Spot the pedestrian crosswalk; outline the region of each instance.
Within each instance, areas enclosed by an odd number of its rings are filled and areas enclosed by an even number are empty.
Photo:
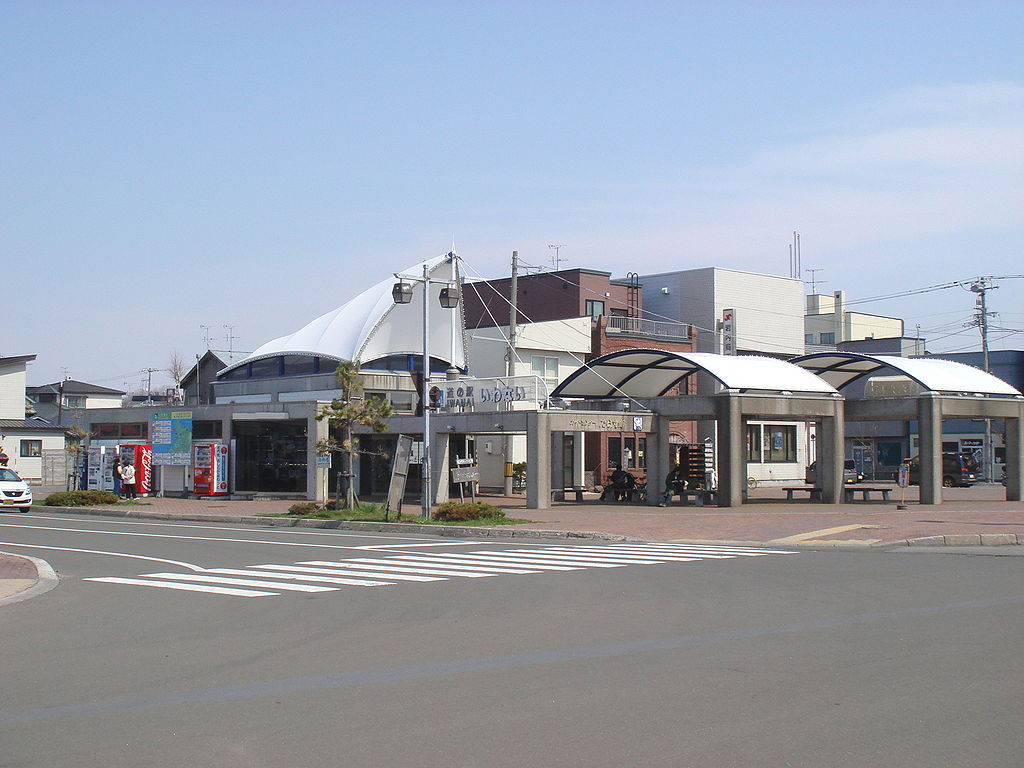
[[[337,591],[350,587],[382,587],[443,581],[462,578],[475,579],[506,575],[554,574],[592,569],[613,569],[644,565],[659,565],[795,554],[794,550],[673,543],[621,543],[610,545],[555,545],[539,547],[448,552],[398,551],[389,555],[381,551],[373,552],[380,557],[357,557],[338,560],[314,560],[285,564],[267,563],[241,567],[206,568],[186,573],[164,572],[145,573],[134,577],[89,577],[83,581],[240,597],[266,597],[289,593],[314,594]]]

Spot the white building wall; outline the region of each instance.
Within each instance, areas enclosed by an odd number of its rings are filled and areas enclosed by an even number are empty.
[[[804,352],[804,298],[802,281],[791,278],[710,267],[641,276],[645,314],[648,319],[671,319],[697,326],[697,351],[721,353],[721,336],[717,329],[725,309],[734,309],[737,335],[737,348],[743,351],[760,351],[773,354],[799,355]]]
[[[35,432],[16,432],[12,431],[5,434],[1,442],[9,458],[8,467],[13,470],[26,481],[42,480],[42,457],[21,457],[21,442],[27,440],[38,440],[42,442],[41,451],[55,449],[62,450],[66,446],[63,433],[57,435]]]
[[[21,362],[16,364],[3,366],[0,370],[0,419],[25,419],[26,364]]]

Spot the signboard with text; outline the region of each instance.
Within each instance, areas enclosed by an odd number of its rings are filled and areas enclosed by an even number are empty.
[[[542,406],[548,395],[542,380],[538,376],[527,375],[510,377],[490,378],[460,379],[437,383],[432,389],[440,390],[436,396],[432,393],[430,402],[437,404],[437,409],[446,412],[487,411],[507,410],[514,406],[536,408]]]
[[[151,416],[150,431],[150,442],[152,446],[152,458],[154,466],[190,466],[192,459],[192,411],[187,411],[156,412]]]

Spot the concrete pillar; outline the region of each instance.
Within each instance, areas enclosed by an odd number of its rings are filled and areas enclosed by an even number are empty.
[[[646,501],[649,506],[654,506],[660,503],[664,488],[664,481],[671,469],[670,462],[671,452],[669,440],[670,428],[670,418],[655,415],[652,420],[654,432],[648,434],[647,443],[648,456],[647,463],[648,476]]]
[[[843,468],[845,459],[844,426],[841,403],[837,403],[837,413],[832,416],[823,417],[816,432],[816,439],[818,452],[817,463],[818,481],[822,488],[822,502],[832,504],[838,504],[843,502]]]
[[[447,502],[450,496],[450,433],[446,431],[431,431],[431,465],[433,504],[439,504]]]
[[[1024,412],[1019,418],[1005,418],[1005,443],[1006,501],[1024,501]]]
[[[307,479],[306,484],[307,500],[323,502],[329,498],[329,492],[326,488],[328,467],[320,467],[317,463],[317,443],[322,440],[327,440],[329,433],[329,424],[327,420],[317,421],[316,416],[316,408],[307,417]]]
[[[551,445],[548,413],[532,412],[527,414],[527,509],[540,509],[549,508],[551,501]]]
[[[941,403],[933,394],[927,393],[918,397],[919,445],[920,468],[920,504],[940,504],[942,499],[942,422]]]
[[[731,395],[721,395],[716,398],[717,410],[717,439],[719,463],[719,490],[717,496],[718,506],[723,507],[741,506],[743,499],[743,493],[746,486],[744,421],[742,417],[739,399]]]
[[[228,460],[229,464],[228,473],[229,489],[230,493],[235,493],[237,488],[236,481],[236,470],[238,458],[235,445],[233,441],[233,421],[229,415],[222,419],[221,436],[220,441],[229,447]],[[191,463],[186,469],[186,492],[191,493],[194,487],[194,469]]]

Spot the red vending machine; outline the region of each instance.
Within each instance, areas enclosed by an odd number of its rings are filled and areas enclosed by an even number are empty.
[[[205,496],[225,495],[229,493],[228,484],[228,446],[220,443],[202,443],[193,445],[193,460],[194,494]]]
[[[135,468],[136,490],[136,495],[150,495],[154,490],[154,477],[151,445],[130,444],[118,446],[120,462],[124,463],[130,460]]]

